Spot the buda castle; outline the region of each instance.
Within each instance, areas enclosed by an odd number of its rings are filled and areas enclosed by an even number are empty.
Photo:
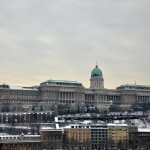
[[[104,87],[104,78],[101,69],[96,65],[94,69],[93,69],[91,73],[90,84],[90,88],[86,88],[80,83],[75,81],[53,80],[49,80],[42,83],[38,86],[28,87],[22,87],[12,86],[5,84],[1,84],[0,87],[0,103],[17,104],[35,104],[39,103],[52,104],[68,104],[73,106],[77,104],[83,105],[90,105],[99,106],[103,104],[111,104],[109,103],[118,104],[131,105],[138,104],[147,103],[145,104],[150,104],[150,86],[142,85],[133,85],[127,84],[119,86],[115,89],[108,89]]]

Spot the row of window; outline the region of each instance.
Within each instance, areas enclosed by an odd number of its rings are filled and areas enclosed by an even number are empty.
[[[124,137],[118,136],[111,136],[111,138],[115,140],[125,139],[129,138],[126,136],[122,136]]]
[[[107,132],[107,129],[91,129],[92,132]]]
[[[104,135],[91,135],[91,137],[96,137],[94,138],[99,137],[107,137],[107,134],[102,134]]]
[[[61,140],[61,136],[44,136],[44,138],[42,139],[47,140]]]
[[[127,129],[109,129],[109,131],[127,131]]]
[[[103,138],[91,138],[92,141],[107,141],[107,137]]]
[[[71,126],[71,128],[78,128],[76,129],[81,128],[89,128],[89,126]]]
[[[74,103],[76,101],[66,100],[60,100],[60,103]]]

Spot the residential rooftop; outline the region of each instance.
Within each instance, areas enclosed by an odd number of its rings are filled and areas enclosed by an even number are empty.
[[[127,127],[129,125],[125,124],[113,123],[109,123],[107,124],[108,128],[109,126],[122,127]]]
[[[138,132],[149,132],[150,134],[150,128],[138,128]]]

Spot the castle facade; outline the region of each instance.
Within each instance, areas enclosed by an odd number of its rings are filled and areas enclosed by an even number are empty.
[[[82,84],[76,81],[53,80],[49,80],[42,83],[39,86],[35,87],[20,87],[12,86],[5,84],[1,84],[0,87],[0,103],[2,104],[6,103],[13,104],[30,104],[43,103],[62,104],[66,104],[73,105],[77,104],[84,105],[93,105],[97,106],[103,104],[111,103],[118,104],[124,104],[128,105],[135,104],[144,104],[142,103],[150,104],[150,86],[142,85],[132,85],[128,84],[122,85],[118,87],[115,89],[106,89],[104,86],[104,78],[101,69],[96,65],[94,69],[92,70],[91,75],[90,82],[90,86],[89,88],[85,88]]]

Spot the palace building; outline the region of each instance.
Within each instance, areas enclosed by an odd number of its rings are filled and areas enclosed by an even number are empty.
[[[52,104],[66,104],[71,105],[73,106],[77,104],[84,105],[90,105],[101,106],[104,104],[108,104],[112,103],[117,104],[123,104],[127,105],[134,104],[144,104],[142,103],[150,104],[150,86],[142,85],[133,85],[127,84],[119,86],[115,89],[108,89],[104,87],[104,78],[101,69],[96,65],[94,69],[92,70],[91,75],[90,82],[90,86],[89,88],[85,88],[82,84],[76,81],[53,80],[49,80],[42,83],[38,86],[28,87],[22,87],[12,86],[5,84],[0,85],[0,103],[3,104],[29,104],[31,105],[39,103]]]

